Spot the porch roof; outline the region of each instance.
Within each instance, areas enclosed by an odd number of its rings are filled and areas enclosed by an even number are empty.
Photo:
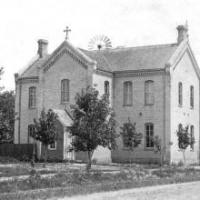
[[[72,120],[68,113],[64,110],[58,109],[53,109],[53,111],[57,114],[58,118],[58,119],[63,126],[68,127],[72,125]]]

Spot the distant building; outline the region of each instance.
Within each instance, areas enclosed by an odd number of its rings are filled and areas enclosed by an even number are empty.
[[[197,162],[199,159],[199,118],[200,114],[199,103],[199,85],[200,71],[189,43],[187,26],[181,25],[177,27],[178,33],[177,43],[160,45],[104,49],[92,51],[76,48],[66,40],[51,54],[47,52],[48,41],[44,40],[38,40],[38,54],[31,64],[21,73],[15,75],[16,89],[16,99],[15,108],[17,115],[15,123],[15,143],[32,143],[33,141],[29,135],[32,130],[33,119],[39,117],[40,113],[43,108],[47,109],[52,108],[59,115],[59,137],[55,144],[49,146],[48,157],[54,159],[73,159],[84,160],[84,153],[68,153],[68,146],[70,143],[65,127],[70,126],[72,121],[70,114],[69,105],[75,102],[74,98],[77,92],[89,85],[94,87],[99,90],[100,94],[109,93],[111,103],[115,111],[119,126],[117,131],[120,132],[120,126],[130,118],[132,122],[136,122],[136,127],[139,132],[143,133],[143,140],[141,145],[133,152],[129,152],[123,142],[123,138],[118,139],[118,149],[112,152],[103,148],[98,148],[93,156],[100,162],[124,162],[128,161],[131,155],[134,160],[142,162],[151,162],[159,160],[159,155],[154,153],[153,149],[152,136],[158,135],[162,140],[163,144],[166,148],[166,152],[165,159],[169,162],[177,162],[182,158],[182,154],[178,149],[176,132],[180,124],[189,125],[189,130],[195,137],[194,151],[187,150],[186,157],[189,162]],[[38,155],[42,150],[41,146],[38,142]]]

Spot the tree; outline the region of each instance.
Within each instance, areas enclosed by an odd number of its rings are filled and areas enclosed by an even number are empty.
[[[0,93],[0,143],[9,143],[13,142],[14,130],[15,112],[15,108],[14,110],[15,104],[15,99],[14,92],[12,91],[6,91],[2,93]]]
[[[185,153],[186,149],[190,146],[192,150],[194,147],[195,139],[193,134],[192,136],[189,132],[189,126],[186,126],[185,129],[181,123],[179,126],[179,128],[177,132],[178,142],[178,146],[181,151],[182,151],[183,155],[184,165],[186,164],[186,160]]]
[[[34,119],[34,126],[35,130],[33,132],[31,136],[36,140],[40,141],[43,144],[44,148],[44,154],[43,156],[45,164],[47,160],[47,153],[48,145],[54,143],[57,138],[57,134],[56,125],[55,125],[57,118],[57,116],[50,108],[46,114],[45,110],[42,110],[41,113],[39,120]]]
[[[82,90],[81,94],[77,94],[75,98],[76,104],[72,106],[73,110],[73,123],[71,127],[69,127],[69,131],[72,138],[71,151],[76,151],[74,152],[80,151],[87,152],[88,160],[87,166],[87,170],[91,170],[91,160],[95,149],[99,146],[108,147],[106,148],[112,149],[116,147],[116,143],[115,139],[117,136],[115,129],[116,127],[116,122],[114,118],[114,113],[112,109],[109,105],[108,97],[104,95],[99,99],[98,91],[92,88],[88,87],[86,90]]]
[[[138,133],[136,130],[136,123],[132,123],[128,117],[128,122],[124,123],[122,127],[120,127],[121,129],[121,134],[123,138],[124,144],[129,150],[134,151],[135,148],[139,146],[140,143],[141,145],[142,137],[143,137],[142,133]],[[131,154],[130,156],[130,164],[131,162]]]
[[[1,81],[1,77],[3,73],[3,67],[1,67],[0,70],[0,79]],[[4,88],[0,86],[0,93],[1,91],[1,90]]]

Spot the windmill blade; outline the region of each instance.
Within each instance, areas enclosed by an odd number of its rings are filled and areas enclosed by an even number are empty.
[[[91,50],[100,50],[110,48],[112,47],[112,45],[111,41],[107,36],[103,35],[97,35],[95,36],[89,41],[88,45],[88,49]]]

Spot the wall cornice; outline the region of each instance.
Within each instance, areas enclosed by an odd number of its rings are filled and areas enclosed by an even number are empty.
[[[135,70],[118,71],[116,71],[114,73],[114,77],[127,77],[140,76],[138,77],[142,76],[145,76],[160,75],[164,74],[166,72],[164,68],[160,68],[162,69],[155,69]]]
[[[94,70],[95,73],[101,75],[109,77],[113,77],[113,73],[111,72],[106,71],[98,69]]]
[[[35,83],[39,82],[39,77],[37,76],[33,76],[29,77],[22,77],[17,79],[16,81],[17,85],[19,83]]]

